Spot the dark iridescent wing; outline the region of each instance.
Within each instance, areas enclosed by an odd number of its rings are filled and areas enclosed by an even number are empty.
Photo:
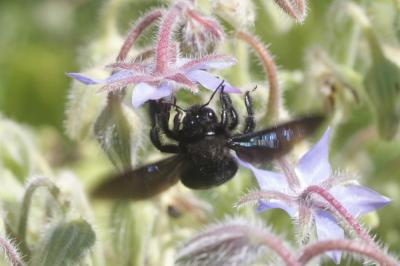
[[[183,157],[177,154],[176,156],[170,157],[157,162],[146,165],[139,168],[122,173],[107,180],[97,186],[93,192],[93,197],[115,199],[130,199],[137,200],[149,198],[158,194],[166,190],[177,183],[179,180],[181,172],[185,164]]]
[[[253,133],[243,135],[239,135],[228,138],[227,142],[227,146],[235,151],[239,158],[250,163],[264,163],[282,156],[288,152],[297,143],[313,133],[320,125],[324,119],[322,116],[309,116],[311,117],[306,117],[295,120]]]

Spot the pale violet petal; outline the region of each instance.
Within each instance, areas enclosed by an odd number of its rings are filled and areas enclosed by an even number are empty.
[[[194,82],[200,83],[201,85],[210,90],[213,91],[221,84],[222,80],[219,78],[205,71],[201,70],[192,70],[188,72],[187,71],[186,75],[188,78]],[[239,89],[232,86],[226,81],[224,83],[224,92],[231,93],[240,93]]]
[[[344,231],[337,223],[336,219],[329,212],[320,210],[315,212],[314,218],[317,232],[318,240],[327,240],[344,239]],[[341,259],[341,251],[332,251],[327,253],[327,255],[332,258],[333,261],[337,264],[339,264]]]
[[[260,200],[257,208],[257,212],[262,212],[266,211],[270,209],[274,209],[278,208],[284,210],[289,216],[294,217],[296,216],[297,210],[291,206],[284,202],[279,200],[272,200],[268,201]]]
[[[297,172],[300,176],[300,178],[306,186],[319,184],[329,178],[332,172],[332,170],[329,161],[329,142],[331,131],[329,128],[324,134],[320,140],[301,158],[296,168]]]
[[[290,193],[291,190],[290,190],[285,177],[283,174],[271,171],[259,169],[255,167],[251,164],[242,160],[236,156],[235,157],[236,159],[240,165],[251,170],[255,176],[259,185],[261,189],[261,190],[265,190],[276,191],[287,194]]]
[[[107,78],[105,79],[94,79],[80,73],[67,73],[68,76],[73,78],[83,83],[88,85],[101,84],[108,84],[120,81],[126,79],[135,75],[134,71],[128,70],[123,70],[116,72]]]
[[[87,85],[101,84],[106,83],[106,80],[98,79],[91,78],[87,76],[80,73],[66,73],[66,75],[77,80],[78,81]]]
[[[169,96],[172,92],[172,87],[167,84],[163,84],[162,86],[156,87],[150,85],[146,83],[140,83],[134,87],[132,94],[132,103],[135,108],[137,108],[147,101],[150,100],[154,100],[161,99],[161,98]]]
[[[337,186],[330,189],[329,192],[350,212],[353,216],[357,216],[362,215],[375,210],[384,206],[391,202],[390,198],[385,197],[373,190],[363,186],[355,185],[350,185],[346,186]]]

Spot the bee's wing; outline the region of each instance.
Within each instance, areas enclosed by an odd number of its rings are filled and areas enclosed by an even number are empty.
[[[98,198],[119,199],[128,199],[137,200],[146,199],[156,195],[166,190],[177,183],[179,180],[181,171],[185,164],[184,156],[176,155],[141,167],[133,170],[129,170],[125,172],[112,177],[101,183],[94,189],[93,196]]]
[[[282,156],[291,150],[292,147],[297,143],[313,133],[321,124],[324,119],[322,116],[311,116],[298,119],[256,132],[248,134],[233,136],[228,139],[226,145],[235,151],[239,158],[250,163],[264,163]]]

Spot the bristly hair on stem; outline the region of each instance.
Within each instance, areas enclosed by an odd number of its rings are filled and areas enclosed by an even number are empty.
[[[145,14],[142,18],[138,19],[136,23],[133,26],[128,34],[127,38],[125,40],[124,44],[123,44],[117,57],[117,62],[121,62],[125,60],[127,56],[129,51],[133,46],[136,41],[141,34],[155,22],[160,18],[161,18],[165,10],[161,9],[154,9]]]
[[[180,13],[182,13],[184,8],[186,8],[186,3],[182,1],[177,1],[167,12],[164,16],[159,28],[157,44],[156,45],[156,59],[155,57],[156,62],[155,69],[156,73],[164,73],[168,68],[170,61],[169,54],[170,56],[170,48],[172,44],[172,36],[174,31],[174,27],[180,17]]]
[[[320,196],[329,204],[331,208],[335,210],[349,225],[362,240],[373,246],[377,246],[371,237],[366,230],[364,230],[357,220],[353,217],[349,211],[327,190],[321,186],[311,185],[303,192],[301,197],[305,199],[309,197],[312,194],[316,194]]]
[[[259,222],[256,223],[247,221],[240,218],[228,218],[219,224],[210,227],[197,235],[183,245],[178,252],[177,261],[178,265],[246,265],[256,260],[265,247],[272,251],[288,266],[300,266],[294,253],[281,238],[270,232]]]
[[[352,254],[357,254],[361,255],[365,259],[371,259],[375,261],[378,265],[395,266],[400,264],[400,262],[394,258],[382,251],[382,249],[375,248],[367,243],[361,243],[357,241],[344,239],[339,239],[337,240],[331,240],[319,241],[306,247],[302,250],[301,254],[298,259],[301,265],[305,265],[309,262],[314,258],[323,254],[329,251],[338,251],[338,250]]]
[[[10,263],[13,266],[23,266],[24,264],[20,254],[17,248],[12,241],[1,236],[0,237],[0,248],[4,250],[3,251],[5,254],[7,259]]]

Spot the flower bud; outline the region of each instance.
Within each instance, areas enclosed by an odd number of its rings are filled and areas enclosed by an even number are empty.
[[[252,1],[232,0],[213,0],[212,5],[213,12],[225,20],[230,24],[237,29],[245,29],[250,26],[254,25],[255,17],[255,9]]]
[[[211,17],[204,16],[195,10],[193,9],[187,11],[186,19],[182,25],[179,32],[180,38],[180,50],[184,53],[192,54],[198,56],[205,54],[209,54],[215,51],[218,46],[224,38],[224,31],[222,27],[217,20]]]
[[[41,240],[35,252],[34,252],[31,265],[41,265],[45,266],[56,265],[78,265],[83,256],[86,252],[89,249],[94,245],[96,236],[90,224],[83,220],[76,220],[68,222],[61,221],[51,225],[49,228],[46,228]]]
[[[240,219],[228,219],[220,224],[212,226],[202,232],[183,245],[178,252],[177,261],[177,265],[248,265],[256,261],[264,247],[263,238],[275,239],[275,237],[259,224],[253,224],[248,221]],[[269,247],[274,249],[275,245],[278,241]],[[283,246],[279,242],[279,249]]]

